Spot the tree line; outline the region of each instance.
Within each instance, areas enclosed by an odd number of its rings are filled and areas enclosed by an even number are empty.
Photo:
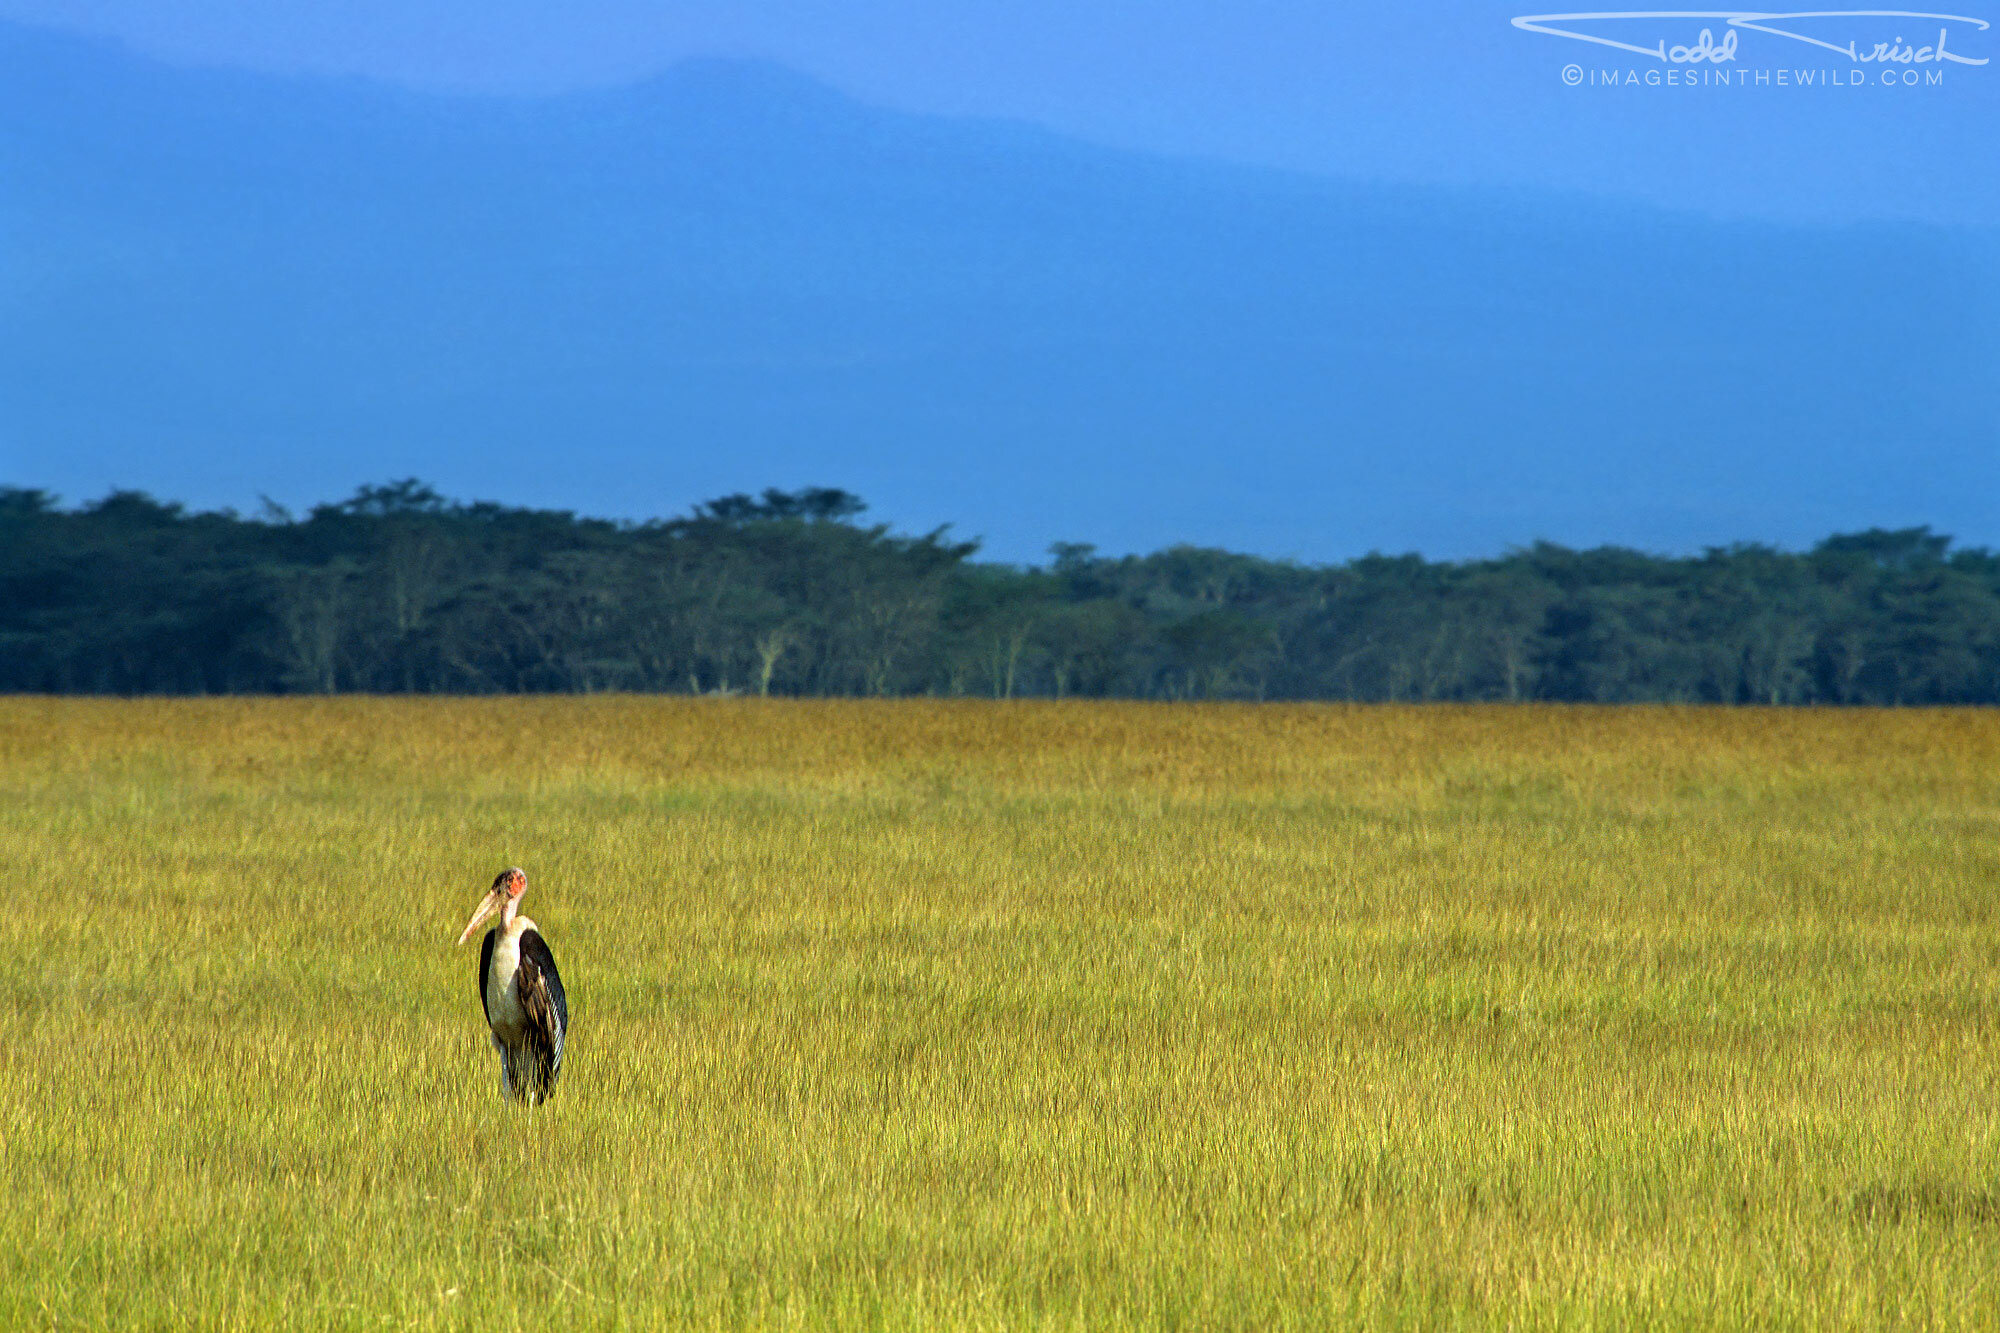
[[[1102,556],[1089,544],[1059,544],[1039,568],[985,563],[942,528],[915,536],[862,520],[862,501],[836,488],[726,496],[672,519],[627,524],[554,511],[450,501],[415,480],[370,487],[304,514],[196,512],[128,490],[70,509],[43,491],[0,487],[0,689],[13,692],[141,694],[644,691],[805,695],[958,695],[1179,699],[1502,700],[1888,705],[2000,702],[2000,555],[1918,528],[1833,535],[1804,553],[1740,544],[1681,558],[1538,543],[1494,559],[1453,562],[1374,554],[1339,564],[1311,566],[1183,545],[1145,556]]]

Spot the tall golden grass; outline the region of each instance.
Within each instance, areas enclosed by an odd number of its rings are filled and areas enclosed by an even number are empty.
[[[826,1327],[1831,1326],[2000,1327],[2000,716],[1989,713],[572,699],[0,702],[0,1326]],[[573,999],[568,1066],[554,1102],[532,1113],[503,1107],[459,927],[496,870],[518,862]]]

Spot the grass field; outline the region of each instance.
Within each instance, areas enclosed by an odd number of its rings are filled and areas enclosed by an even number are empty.
[[[114,702],[0,699],[0,1327],[853,1327],[1801,1326],[2000,1326],[2000,714],[589,699]],[[517,862],[573,997],[570,1060],[554,1103],[530,1113],[501,1105],[460,927],[499,867]]]

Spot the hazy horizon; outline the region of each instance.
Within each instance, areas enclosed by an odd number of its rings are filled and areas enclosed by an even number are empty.
[[[1680,554],[1745,540],[1799,550],[1834,532],[1928,525],[1971,546],[2000,544],[1999,225],[1991,176],[1951,170],[1995,96],[1988,69],[1967,66],[1943,89],[1560,90],[1552,75],[1574,46],[1491,23],[1440,48],[1491,76],[1422,118],[1371,129],[1346,157],[1297,151],[1311,129],[1204,140],[1172,113],[1125,132],[1087,107],[1034,106],[1030,42],[955,99],[931,93],[916,56],[901,79],[843,61],[840,42],[713,41],[692,30],[610,72],[557,42],[544,56],[545,87],[524,87],[520,51],[454,81],[448,42],[408,41],[403,64],[330,37],[316,62],[230,41],[214,5],[189,8],[178,44],[141,10],[103,3],[68,12],[93,38],[0,21],[0,62],[12,114],[0,136],[0,280],[13,297],[0,376],[0,479],[86,501],[123,486],[202,508],[305,507],[412,474],[452,496],[630,519],[669,516],[718,494],[824,483],[861,493],[884,522],[983,536],[989,558],[1029,563],[1059,540],[1136,553],[1183,542],[1323,563],[1379,549],[1465,559],[1545,540]],[[1511,177],[1417,149],[1487,134],[1501,109],[1549,143]],[[1788,171],[1845,154],[1847,185],[1799,193]],[[1355,74],[1341,97],[1391,108],[1391,89]],[[1632,145],[1646,145],[1659,189],[1632,189]],[[1719,117],[1736,121],[1736,153],[1712,152]],[[1165,77],[1135,56],[1112,82]],[[1074,81],[1058,60],[1044,91]]]
[[[137,56],[202,69],[368,80],[434,94],[533,97],[630,88],[693,58],[738,58],[782,64],[859,101],[906,112],[1016,120],[1095,144],[1371,180],[1576,191],[1720,216],[1798,222],[1893,220],[2000,226],[2000,189],[1980,165],[2000,102],[2000,81],[1971,66],[1937,89],[1807,89],[1801,98],[1766,94],[1751,102],[1660,89],[1632,98],[1565,87],[1557,73],[1565,62],[1621,59],[1615,51],[1515,29],[1511,9],[1469,14],[1460,6],[1421,3],[1382,11],[1282,3],[1247,11],[1192,4],[1026,0],[1001,12],[897,0],[797,0],[751,7],[659,6],[643,0],[581,0],[558,11],[520,3],[469,5],[463,0],[359,0],[311,14],[254,0],[183,0],[168,9],[144,0],[0,0],[0,18],[119,43]],[[1745,65],[1814,66],[1818,48],[1746,32]],[[1903,38],[1917,15],[1871,27],[1807,32],[1820,37]],[[1995,33],[1960,27],[1952,41],[1968,58],[1990,59]],[[1691,39],[1708,20],[1695,19],[1674,39]]]

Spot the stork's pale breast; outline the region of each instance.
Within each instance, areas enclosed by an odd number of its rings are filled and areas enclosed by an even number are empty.
[[[520,938],[525,932],[534,928],[532,921],[522,916],[507,924],[496,939],[486,983],[487,1012],[490,1024],[496,1036],[511,1044],[522,1039],[526,1029],[526,1017],[520,1001],[518,978]]]

